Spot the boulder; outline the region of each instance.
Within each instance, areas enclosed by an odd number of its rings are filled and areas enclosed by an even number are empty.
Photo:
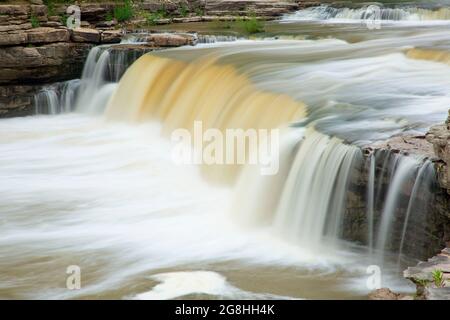
[[[33,29],[27,31],[28,38],[28,42],[31,44],[49,43],[60,42],[65,42],[69,41],[70,37],[70,32],[66,29],[57,29],[45,27],[42,27]]]
[[[101,36],[99,31],[95,29],[81,28],[76,28],[71,31],[71,40],[75,42],[81,42],[98,43],[100,42],[100,38]]]

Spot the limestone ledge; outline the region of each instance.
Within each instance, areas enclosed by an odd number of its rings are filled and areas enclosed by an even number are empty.
[[[445,248],[440,253],[424,262],[419,262],[415,267],[410,267],[404,271],[404,277],[416,284],[417,291],[416,296],[419,299],[434,300],[450,300],[450,248]],[[436,278],[432,273],[437,271],[441,272],[442,278]]]

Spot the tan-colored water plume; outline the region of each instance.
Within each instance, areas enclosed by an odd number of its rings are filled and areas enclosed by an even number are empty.
[[[450,50],[424,49],[419,48],[415,48],[407,51],[406,55],[408,58],[420,60],[425,60],[438,62],[448,64],[450,65]]]
[[[133,64],[127,71],[122,79],[107,108],[106,115],[109,119],[136,121],[140,122],[155,119],[162,122],[164,135],[168,135],[176,129],[183,128],[193,133],[194,121],[202,121],[203,130],[215,128],[223,132],[227,129],[271,129],[285,126],[304,117],[307,111],[304,104],[286,95],[269,92],[258,89],[246,76],[237,72],[233,66],[215,63],[215,59],[202,59],[192,62],[188,62],[151,55],[145,55]],[[204,173],[208,173],[208,177],[218,181],[233,181],[239,171],[240,166],[230,165],[209,165],[202,168]]]

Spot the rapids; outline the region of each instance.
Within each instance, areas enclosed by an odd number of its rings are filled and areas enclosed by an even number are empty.
[[[0,298],[118,298],[122,299],[179,298],[362,298],[372,289],[366,286],[368,265],[380,265],[383,272],[382,285],[404,292],[411,292],[412,285],[401,279],[401,259],[412,233],[420,229],[421,208],[417,198],[426,199],[436,174],[428,159],[375,152],[366,160],[359,147],[401,134],[423,134],[429,126],[444,120],[450,103],[450,68],[444,44],[450,40],[449,34],[442,26],[403,29],[398,26],[389,26],[357,40],[330,28],[326,37],[309,34],[304,16],[323,22],[345,14],[321,7],[303,11],[274,24],[272,33],[289,34],[288,39],[265,38],[230,41],[208,41],[195,47],[185,47],[148,53],[139,58],[114,54],[114,46],[93,48],[89,56],[81,79],[51,86],[36,95],[36,116],[0,120],[0,186],[2,219],[0,225]],[[191,129],[195,120],[201,120],[208,128],[280,129],[280,172],[274,176],[261,176],[254,165],[240,165],[233,168],[198,166],[177,166],[172,162],[170,134],[176,128]],[[366,215],[367,223],[366,244],[351,243],[342,238],[348,191],[354,172],[365,160],[368,168]],[[418,20],[447,17],[446,8],[431,14],[409,9],[387,14],[388,18]],[[66,290],[66,270],[71,264],[81,267],[81,290]],[[405,208],[406,216],[401,220],[400,233],[393,236],[397,208]],[[359,13],[346,12],[345,17],[360,17]],[[383,212],[378,222],[375,212]],[[385,179],[389,190],[382,190]],[[404,199],[405,188],[410,196]]]

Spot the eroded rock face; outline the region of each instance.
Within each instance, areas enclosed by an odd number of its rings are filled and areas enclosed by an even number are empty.
[[[93,45],[91,44],[62,42],[35,47],[25,47],[19,46],[3,48],[0,52],[0,59],[1,63],[0,74],[0,84],[34,84],[65,80],[79,77],[85,59],[90,49]]]
[[[375,189],[376,196],[373,207],[373,223],[375,227],[379,225],[385,205],[385,201],[391,181],[392,176],[386,166],[399,154],[410,156],[421,156],[431,160],[436,166],[440,161],[433,151],[433,145],[423,136],[399,136],[388,140],[363,147],[363,158],[360,163],[353,168],[347,196],[342,237],[366,245],[368,241],[368,192],[370,165],[370,156],[376,152],[378,160],[375,164]],[[404,239],[402,248],[398,248],[402,240],[403,227],[408,210],[408,205],[414,181],[412,179],[405,184],[406,186],[399,196],[400,201],[394,213],[393,228],[385,249],[395,252],[401,250],[403,254],[411,258],[424,259],[434,255],[441,250],[450,239],[450,196],[436,183],[432,183],[429,190],[417,194],[413,206],[420,208],[420,212],[409,216],[408,229]]]
[[[29,115],[32,111],[34,103],[34,97],[37,92],[43,87],[39,85],[8,85],[6,86],[0,86],[0,117],[8,117]]]
[[[433,126],[429,131],[426,136],[427,141],[433,145],[434,152],[440,160],[436,163],[436,167],[438,174],[438,178],[441,185],[450,194],[450,131],[450,114],[445,124],[441,125]]]

